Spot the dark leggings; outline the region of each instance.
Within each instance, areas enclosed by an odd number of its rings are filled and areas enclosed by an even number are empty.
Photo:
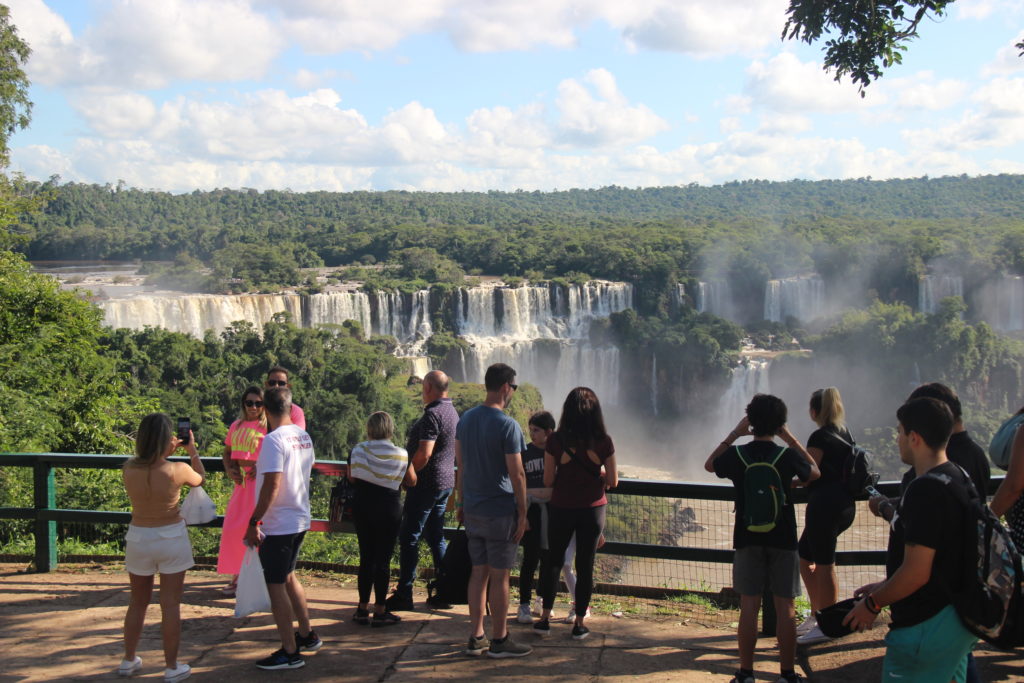
[[[525,533],[521,542],[523,549],[523,557],[519,577],[519,584],[520,604],[529,604],[531,600],[535,573],[540,563],[541,573],[538,584],[543,584],[543,574],[547,569],[548,550],[542,547],[542,517],[540,504],[534,503],[529,506],[527,515],[529,530]]]
[[[558,508],[549,504],[549,557],[563,559],[574,532],[576,536],[576,548],[575,567],[577,576],[576,593],[574,597],[576,615],[584,615],[589,606],[593,590],[593,572],[598,540],[604,528],[606,506],[577,509]],[[558,560],[548,563],[547,571],[542,571],[542,581],[540,591],[546,610],[553,607],[559,573],[563,564]]]
[[[353,510],[360,555],[358,578],[359,603],[368,603],[372,587],[376,604],[383,604],[386,598],[390,579],[390,567],[395,548],[401,520],[401,506],[398,492],[357,479],[353,481],[356,491]]]

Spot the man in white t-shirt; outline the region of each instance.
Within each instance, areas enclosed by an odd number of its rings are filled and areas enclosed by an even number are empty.
[[[311,469],[314,461],[314,449],[309,435],[291,421],[291,391],[286,386],[265,391],[264,408],[271,431],[263,439],[256,467],[257,475],[256,504],[245,538],[247,545],[257,545],[271,602],[271,608],[283,647],[257,663],[258,668],[271,670],[301,668],[305,663],[299,652],[317,651],[323,644],[311,627],[304,591],[294,572],[299,550],[311,520],[309,494]],[[293,631],[292,614],[298,620],[298,631]]]

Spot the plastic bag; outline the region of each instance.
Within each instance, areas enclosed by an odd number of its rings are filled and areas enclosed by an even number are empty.
[[[257,612],[271,612],[269,594],[266,585],[257,547],[247,546],[237,582],[236,595],[235,617],[242,618]]]
[[[187,525],[196,525],[208,523],[217,517],[216,505],[205,491],[202,486],[196,486],[191,488],[181,506],[181,515]]]

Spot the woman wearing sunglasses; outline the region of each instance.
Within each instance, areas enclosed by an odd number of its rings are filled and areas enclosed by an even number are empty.
[[[224,595],[234,596],[245,548],[243,539],[255,506],[256,498],[255,465],[262,440],[268,431],[267,422],[263,407],[263,390],[257,386],[250,386],[243,394],[239,416],[231,425],[225,440],[223,458],[226,474],[234,483],[234,488],[225,513],[217,567],[218,573],[232,575],[231,581],[223,589]]]

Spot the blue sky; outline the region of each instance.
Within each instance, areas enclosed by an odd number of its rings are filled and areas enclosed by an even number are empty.
[[[59,174],[65,181],[115,183],[180,192],[217,187],[308,190],[470,190],[707,184],[752,178],[777,180],[1024,172],[1024,62],[1012,46],[1024,36],[1024,0],[956,0],[945,19],[926,23],[903,60],[860,98],[851,82],[836,83],[821,68],[821,47],[780,41],[786,0],[294,0],[9,0],[14,22],[35,51],[28,67],[35,104],[33,126],[12,139],[12,169],[40,179]]]

